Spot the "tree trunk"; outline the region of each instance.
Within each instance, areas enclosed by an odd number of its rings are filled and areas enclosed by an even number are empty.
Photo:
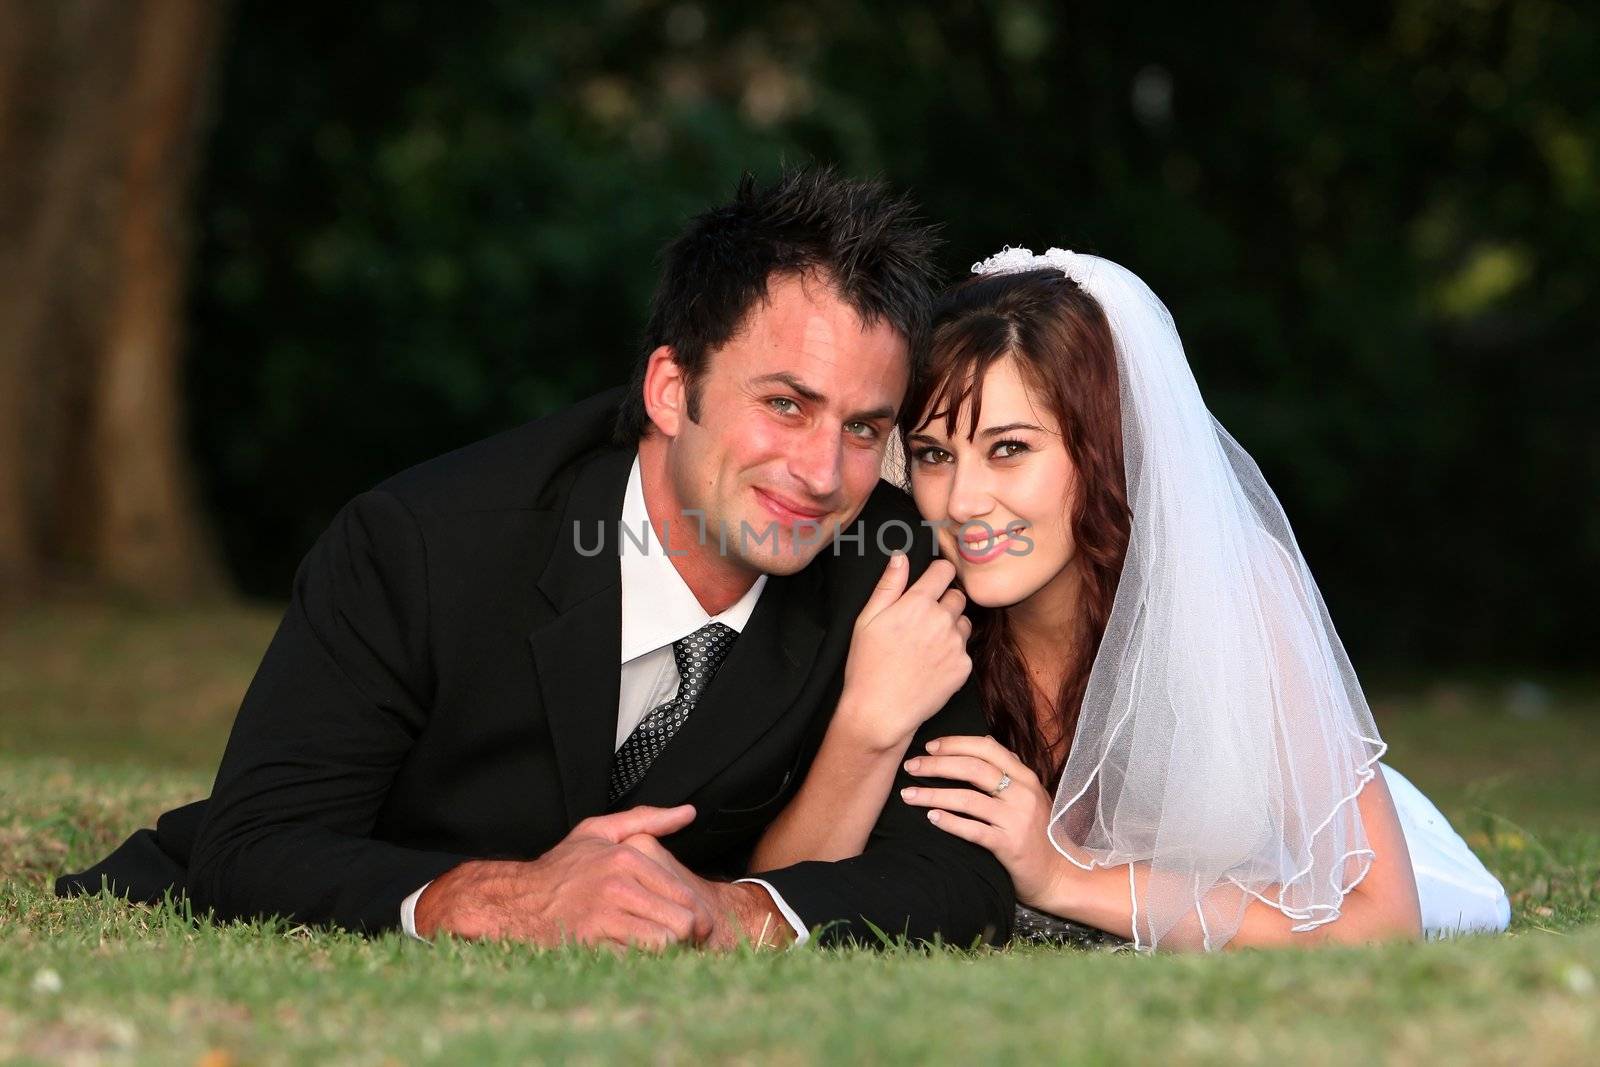
[[[0,5],[0,156],[8,163],[0,192],[0,583],[12,595],[73,579],[159,597],[191,596],[220,588],[220,573],[200,520],[184,453],[180,361],[188,244],[186,208],[216,32],[217,6],[205,0],[14,0]]]
[[[23,225],[13,210],[24,196],[14,175],[22,168],[16,154],[23,138],[18,129],[24,122],[16,99],[34,72],[26,67],[27,50],[23,43],[28,34],[20,7],[0,8],[0,160],[8,161],[0,179],[0,235],[10,234],[11,239],[0,236],[0,596],[33,584],[36,568],[34,544],[26,517],[31,510],[27,488],[24,416],[27,409],[27,386],[29,378],[23,355],[24,307],[20,297]]]
[[[119,586],[187,595],[215,587],[218,578],[202,533],[183,446],[184,427],[179,356],[189,247],[185,227],[202,96],[214,41],[215,0],[149,0],[134,41],[130,130],[117,249],[119,276],[93,402],[95,471],[101,508],[94,551],[99,575]]]

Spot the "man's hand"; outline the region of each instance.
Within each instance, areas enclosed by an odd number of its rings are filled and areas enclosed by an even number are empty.
[[[654,838],[642,834],[623,841],[675,875],[711,902],[716,924],[704,943],[712,949],[729,950],[746,941],[760,948],[785,946],[795,940],[797,933],[778,910],[767,890],[755,883],[724,883],[705,880],[683,866]]]
[[[582,821],[556,846],[534,861],[467,861],[434,880],[417,900],[415,919],[418,935],[429,938],[441,932],[472,939],[513,939],[551,946],[564,943],[632,945],[657,950],[674,943],[707,941],[725,921],[704,888],[710,884],[685,871],[655,839],[683,828],[694,819],[694,807],[685,805],[669,809],[642,807]],[[647,843],[654,848],[648,853],[624,841]]]

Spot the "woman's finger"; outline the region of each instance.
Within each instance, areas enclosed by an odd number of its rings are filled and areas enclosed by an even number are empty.
[[[942,596],[956,576],[955,566],[941,557],[931,562],[920,578],[910,586],[906,592],[928,597],[932,601]]]
[[[965,756],[920,756],[908,760],[904,765],[908,772],[918,777],[937,778],[967,783],[987,793],[992,791],[1001,779],[1003,772],[987,760]]]
[[[906,589],[909,572],[908,560],[903,552],[892,553],[878,582],[858,616],[858,622],[863,624],[870,621],[888,607],[896,602]]]
[[[947,810],[975,817],[993,825],[1000,825],[1005,818],[1006,809],[1001,800],[990,795],[969,789],[944,789],[921,787],[909,787],[901,791],[902,798],[909,804],[914,806]]]
[[[946,590],[939,598],[937,603],[953,616],[961,617],[967,602],[967,598],[962,590],[953,587]]]
[[[989,762],[1014,778],[1031,776],[1031,772],[1021,760],[992,737],[958,736],[948,736],[929,741],[926,746],[927,750],[940,756],[966,756],[979,758]]]
[[[946,811],[935,809],[928,812],[928,819],[941,829],[957,837],[995,852],[1004,840],[1003,833],[987,823],[965,817]]]

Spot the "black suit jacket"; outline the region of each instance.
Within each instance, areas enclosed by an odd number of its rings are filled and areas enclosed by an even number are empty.
[[[292,600],[239,711],[210,799],[170,812],[92,870],[59,880],[59,893],[97,891],[104,876],[117,892],[148,901],[176,888],[224,918],[274,915],[374,932],[397,926],[402,898],[467,858],[536,858],[582,819],[606,811],[619,688],[620,596],[617,525],[633,453],[608,441],[620,392],[616,391],[421,465],[352,500],[309,553],[296,576]],[[748,624],[693,713],[624,804],[696,805],[696,822],[664,842],[686,865],[708,876],[742,876],[752,845],[802,781],[838,698],[853,621],[886,562],[874,532],[895,518],[916,529],[917,517],[904,493],[881,483],[862,514],[866,536],[789,577],[771,577]],[[825,937],[872,940],[871,928],[963,944],[1008,935],[1014,899],[1005,871],[989,853],[943,833],[898,798],[901,777],[861,857],[761,873],[808,925],[829,924]],[[986,731],[970,688],[931,721],[917,738]]]

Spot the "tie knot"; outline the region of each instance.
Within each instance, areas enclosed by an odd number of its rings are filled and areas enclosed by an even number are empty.
[[[679,699],[696,700],[722,663],[737,636],[736,632],[723,623],[712,621],[688,636],[673,643],[674,654],[681,680],[679,694]]]

